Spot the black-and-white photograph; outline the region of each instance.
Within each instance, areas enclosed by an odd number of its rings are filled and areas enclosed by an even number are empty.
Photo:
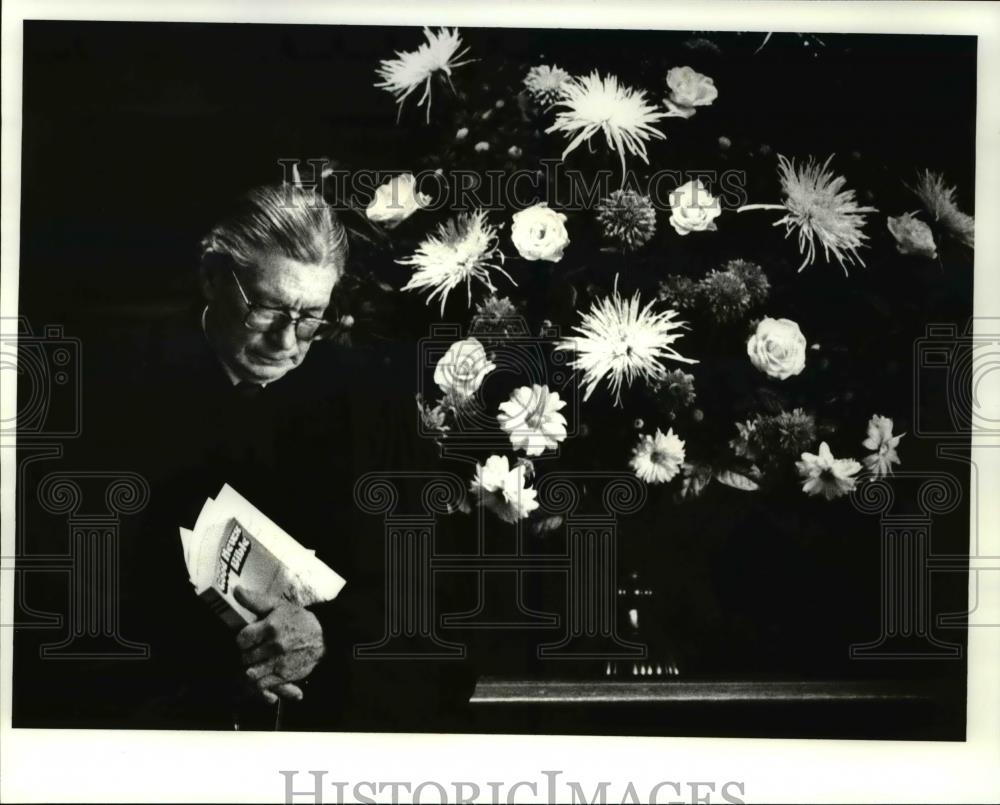
[[[63,730],[566,735],[964,742],[967,736],[970,613],[975,613],[980,530],[969,500],[989,496],[971,455],[977,437],[997,435],[997,334],[974,317],[992,311],[974,286],[977,216],[977,36],[804,30],[712,30],[619,29],[606,27],[501,27],[24,19],[17,230],[16,314],[2,318],[3,381],[16,384],[15,417],[3,419],[6,501],[3,584],[12,586],[9,737],[21,730]],[[683,784],[688,801],[754,801],[735,779],[701,800]]]

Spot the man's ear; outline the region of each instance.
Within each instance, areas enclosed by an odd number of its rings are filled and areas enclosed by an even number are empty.
[[[206,302],[213,302],[218,296],[219,292],[220,262],[216,255],[208,254],[203,257],[200,264],[199,273],[199,280],[203,296]]]

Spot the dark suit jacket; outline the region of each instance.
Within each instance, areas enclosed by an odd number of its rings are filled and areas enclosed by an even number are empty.
[[[192,526],[205,499],[228,483],[348,580],[337,601],[312,607],[323,627],[328,652],[306,684],[304,702],[283,705],[283,727],[326,730],[460,730],[474,679],[468,661],[355,660],[353,646],[379,640],[384,632],[384,536],[380,518],[362,513],[352,499],[355,480],[367,471],[431,470],[434,454],[416,438],[412,390],[404,382],[412,377],[413,357],[316,344],[302,365],[252,399],[239,395],[225,375],[192,314],[154,328],[121,393],[103,409],[100,447],[107,459],[145,474],[153,492],[146,513],[123,533],[123,631],[129,638],[151,644],[151,660],[114,669],[128,727],[221,728],[272,728],[275,719],[271,708],[253,704],[241,695],[241,670],[233,636],[194,594],[183,561],[177,526]],[[449,527],[461,540],[462,524],[456,520]],[[402,489],[404,499],[420,492]]]

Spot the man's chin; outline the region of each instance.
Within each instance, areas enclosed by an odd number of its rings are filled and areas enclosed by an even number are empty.
[[[240,368],[248,381],[255,382],[267,383],[276,381],[295,368],[295,364],[288,360],[278,362],[263,360],[254,360],[243,363]]]

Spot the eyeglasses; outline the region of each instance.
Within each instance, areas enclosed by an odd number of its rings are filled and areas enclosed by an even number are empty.
[[[296,315],[282,308],[269,307],[251,302],[238,279],[235,272],[230,269],[232,275],[247,310],[243,323],[246,328],[256,332],[280,332],[285,330],[290,324],[294,324],[296,336],[300,341],[310,341],[326,338],[334,334],[337,328],[334,323],[322,318]]]

